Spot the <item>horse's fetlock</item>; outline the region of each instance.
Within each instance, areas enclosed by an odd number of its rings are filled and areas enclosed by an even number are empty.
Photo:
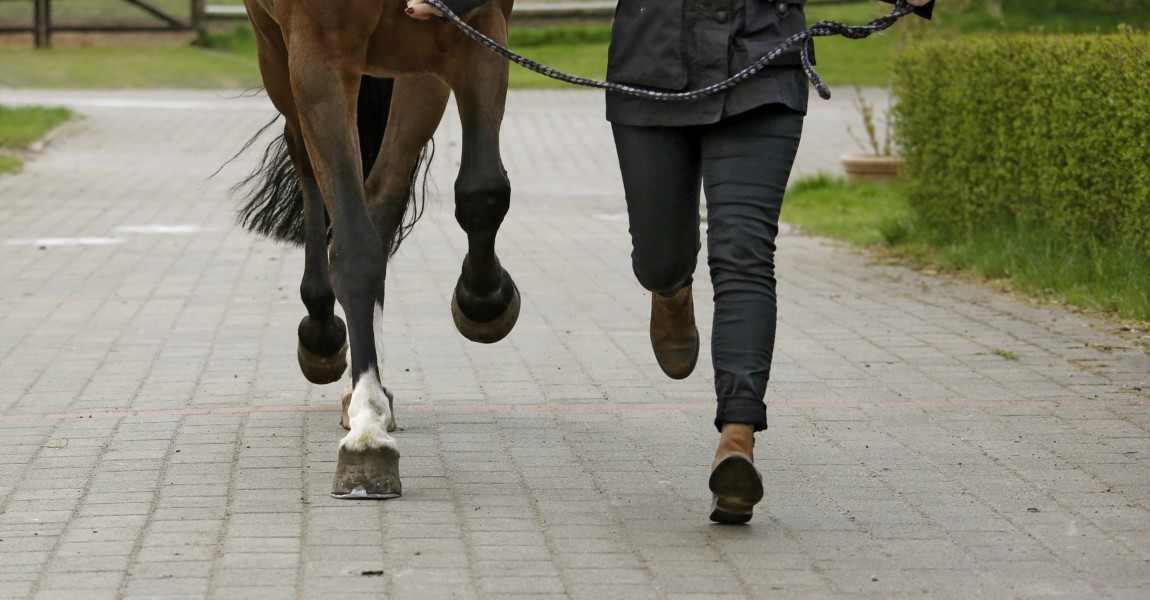
[[[309,311],[309,314],[313,312],[330,312],[335,302],[335,295],[328,282],[325,281],[321,283],[313,281],[306,277],[301,284],[300,289],[300,296],[302,301]]]
[[[346,325],[340,317],[332,315],[326,318],[315,318],[309,315],[304,317],[300,322],[297,328],[297,336],[301,345],[311,353],[320,357],[328,357],[341,353],[345,345],[347,336]]]
[[[456,209],[455,213],[457,221],[466,233],[476,233],[496,229],[500,226],[510,207],[510,194],[508,189],[506,194],[500,193],[485,192],[472,195],[461,196],[457,193]]]

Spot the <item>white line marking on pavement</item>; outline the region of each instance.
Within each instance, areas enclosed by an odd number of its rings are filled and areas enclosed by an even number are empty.
[[[127,238],[113,237],[77,237],[73,238],[46,238],[24,239],[12,239],[3,241],[5,245],[14,246],[94,246],[117,245],[125,242]]]
[[[200,232],[202,229],[199,225],[187,224],[173,225],[152,224],[148,225],[129,225],[117,227],[113,230],[120,233],[157,234],[191,234]]]

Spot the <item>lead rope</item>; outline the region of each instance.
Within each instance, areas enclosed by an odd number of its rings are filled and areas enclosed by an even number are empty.
[[[664,92],[638,88],[613,82],[601,81],[566,74],[522,56],[508,49],[471,27],[445,5],[442,0],[425,0],[443,13],[443,18],[453,23],[469,37],[518,65],[550,78],[580,86],[604,89],[622,94],[657,100],[672,101],[691,100],[731,88],[759,72],[792,45],[801,42],[800,55],[804,71],[822,99],[829,99],[832,93],[811,65],[810,53],[813,48],[813,37],[840,35],[849,39],[862,39],[889,28],[899,19],[911,13],[913,9],[903,0],[897,0],[894,10],[890,14],[876,18],[865,25],[851,26],[836,21],[824,20],[786,39],[759,60],[725,80],[696,90],[681,92]]]

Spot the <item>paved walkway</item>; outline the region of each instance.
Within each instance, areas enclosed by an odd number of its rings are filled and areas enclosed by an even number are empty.
[[[512,92],[504,137],[515,202],[500,239],[501,256],[525,295],[519,329],[494,347],[467,343],[452,328],[447,304],[465,244],[451,214],[451,173],[460,149],[452,117],[439,137],[434,182],[440,191],[392,266],[385,324],[390,386],[396,391],[406,495],[383,503],[338,501],[328,497],[334,463],[340,385],[311,386],[298,374],[294,356],[302,253],[248,235],[233,226],[227,188],[255,161],[255,152],[210,176],[272,113],[264,99],[192,92],[76,93],[1,91],[0,103],[60,103],[80,112],[21,173],[0,180],[0,598],[206,597],[587,598],[991,597],[1147,598],[1150,592],[1150,356],[1130,344],[1135,333],[1063,310],[1022,303],[975,286],[881,265],[825,241],[785,232],[780,241],[780,329],[769,399],[771,426],[757,446],[768,492],[750,527],[709,525],[706,474],[714,446],[709,355],[690,379],[676,383],[661,377],[646,342],[647,297],[631,279],[620,186],[598,92]],[[853,114],[846,99],[814,104],[797,172],[837,171],[836,154],[853,146],[840,127]],[[700,269],[698,302],[704,331],[711,311],[705,270]]]

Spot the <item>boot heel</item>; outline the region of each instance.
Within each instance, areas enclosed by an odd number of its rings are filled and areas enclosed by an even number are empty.
[[[709,488],[713,494],[713,502],[710,520],[723,524],[741,524],[750,521],[753,515],[753,508],[763,497],[763,486],[761,476],[750,459],[740,453],[728,456],[718,463],[712,472],[709,481]]]

